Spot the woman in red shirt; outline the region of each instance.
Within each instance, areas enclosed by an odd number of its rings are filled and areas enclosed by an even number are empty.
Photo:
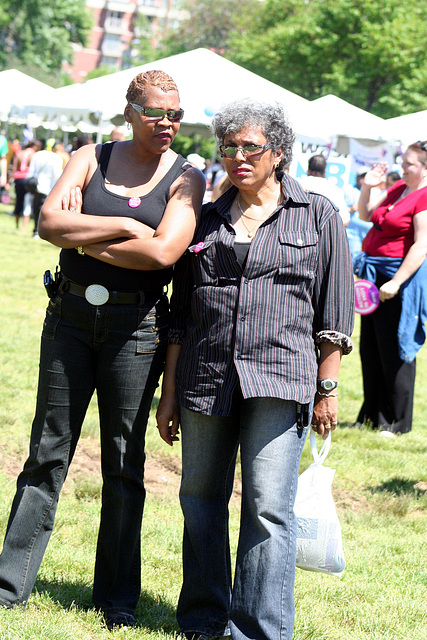
[[[419,284],[419,308],[425,309],[424,293],[426,279],[422,267],[427,256],[427,142],[418,142],[410,145],[403,156],[402,168],[403,172],[402,178],[392,186],[382,200],[373,207],[369,205],[370,190],[381,182],[387,170],[387,163],[380,163],[367,173],[361,192],[359,203],[360,219],[372,222],[373,226],[365,238],[362,246],[364,263],[369,264],[379,291],[380,304],[375,313],[362,317],[360,348],[364,389],[364,401],[358,417],[358,423],[366,422],[390,436],[411,431],[415,374],[415,350],[406,348],[401,320],[407,310],[404,305],[415,303],[412,296],[403,294],[404,290]],[[424,342],[425,330],[421,319],[415,342],[420,346]],[[367,274],[356,266],[355,273],[363,277]],[[424,336],[420,340],[420,329]],[[418,309],[411,316],[416,317]]]

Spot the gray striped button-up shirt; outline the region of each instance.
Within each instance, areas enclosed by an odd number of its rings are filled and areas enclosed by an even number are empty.
[[[324,340],[342,346],[343,353],[349,353],[353,347],[350,338],[354,320],[354,289],[351,259],[344,226],[336,208],[328,199],[320,195],[304,191],[298,182],[285,174],[282,181],[284,203],[259,228],[251,244],[244,269],[239,264],[234,250],[235,232],[230,223],[229,210],[238,190],[234,186],[214,203],[203,206],[202,218],[193,243],[175,268],[171,324],[169,342],[182,344],[177,370],[177,391],[180,402],[188,409],[210,415],[229,415],[234,390],[239,383],[244,397],[273,397],[305,403],[310,402],[316,390],[317,370],[317,345]]]

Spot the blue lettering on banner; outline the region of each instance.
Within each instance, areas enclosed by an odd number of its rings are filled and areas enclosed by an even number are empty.
[[[333,162],[329,161],[327,165],[326,178],[331,179],[338,188],[343,188],[345,184],[343,177],[346,171],[346,166],[341,163]]]

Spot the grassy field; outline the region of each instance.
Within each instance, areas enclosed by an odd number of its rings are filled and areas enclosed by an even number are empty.
[[[422,349],[417,359],[416,403],[412,433],[395,439],[384,439],[376,431],[351,429],[362,400],[360,363],[357,349],[358,327],[356,323],[354,352],[343,360],[340,382],[340,409],[339,424],[326,465],[336,469],[333,491],[342,526],[347,565],[342,579],[297,570],[295,640],[427,640],[427,425],[427,350]],[[0,609],[0,640],[97,640],[112,637],[91,605],[91,587],[99,514],[101,486],[98,459],[98,426],[95,403],[91,403],[73,468],[66,482],[59,505],[55,528],[31,599],[25,611]],[[55,248],[16,229],[14,219],[7,214],[8,208],[0,205],[0,248],[2,259],[0,297],[0,359],[0,540],[5,531],[17,474],[26,457],[37,383],[39,338],[47,300],[42,283],[43,271],[56,266],[58,253]],[[180,553],[182,521],[177,497],[179,482],[180,446],[169,449],[158,437],[152,418],[147,437],[147,498],[142,535],[142,593],[137,612],[138,628],[115,632],[114,637],[147,640],[173,640],[177,631],[174,613],[181,580]],[[237,493],[230,506],[233,548],[237,537],[239,509]],[[307,443],[303,455],[301,471],[311,463],[311,453]]]

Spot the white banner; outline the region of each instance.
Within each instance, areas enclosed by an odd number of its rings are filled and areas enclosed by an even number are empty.
[[[330,180],[333,184],[340,188],[344,187],[349,183],[351,167],[351,158],[334,154],[328,155],[331,153],[329,148],[325,148],[319,147],[314,154],[312,149],[305,151],[302,146],[297,143],[294,148],[293,153],[293,160],[290,167],[289,173],[293,178],[298,178],[307,174],[308,164],[309,159],[314,155],[323,154],[327,159],[326,178]]]
[[[350,138],[349,140],[350,146],[350,155],[352,160],[351,171],[352,174],[357,174],[358,170],[364,168],[371,168],[375,164],[381,161],[385,161],[389,166],[390,170],[394,163],[394,157],[387,143],[383,143],[375,146],[366,146],[354,139]]]

